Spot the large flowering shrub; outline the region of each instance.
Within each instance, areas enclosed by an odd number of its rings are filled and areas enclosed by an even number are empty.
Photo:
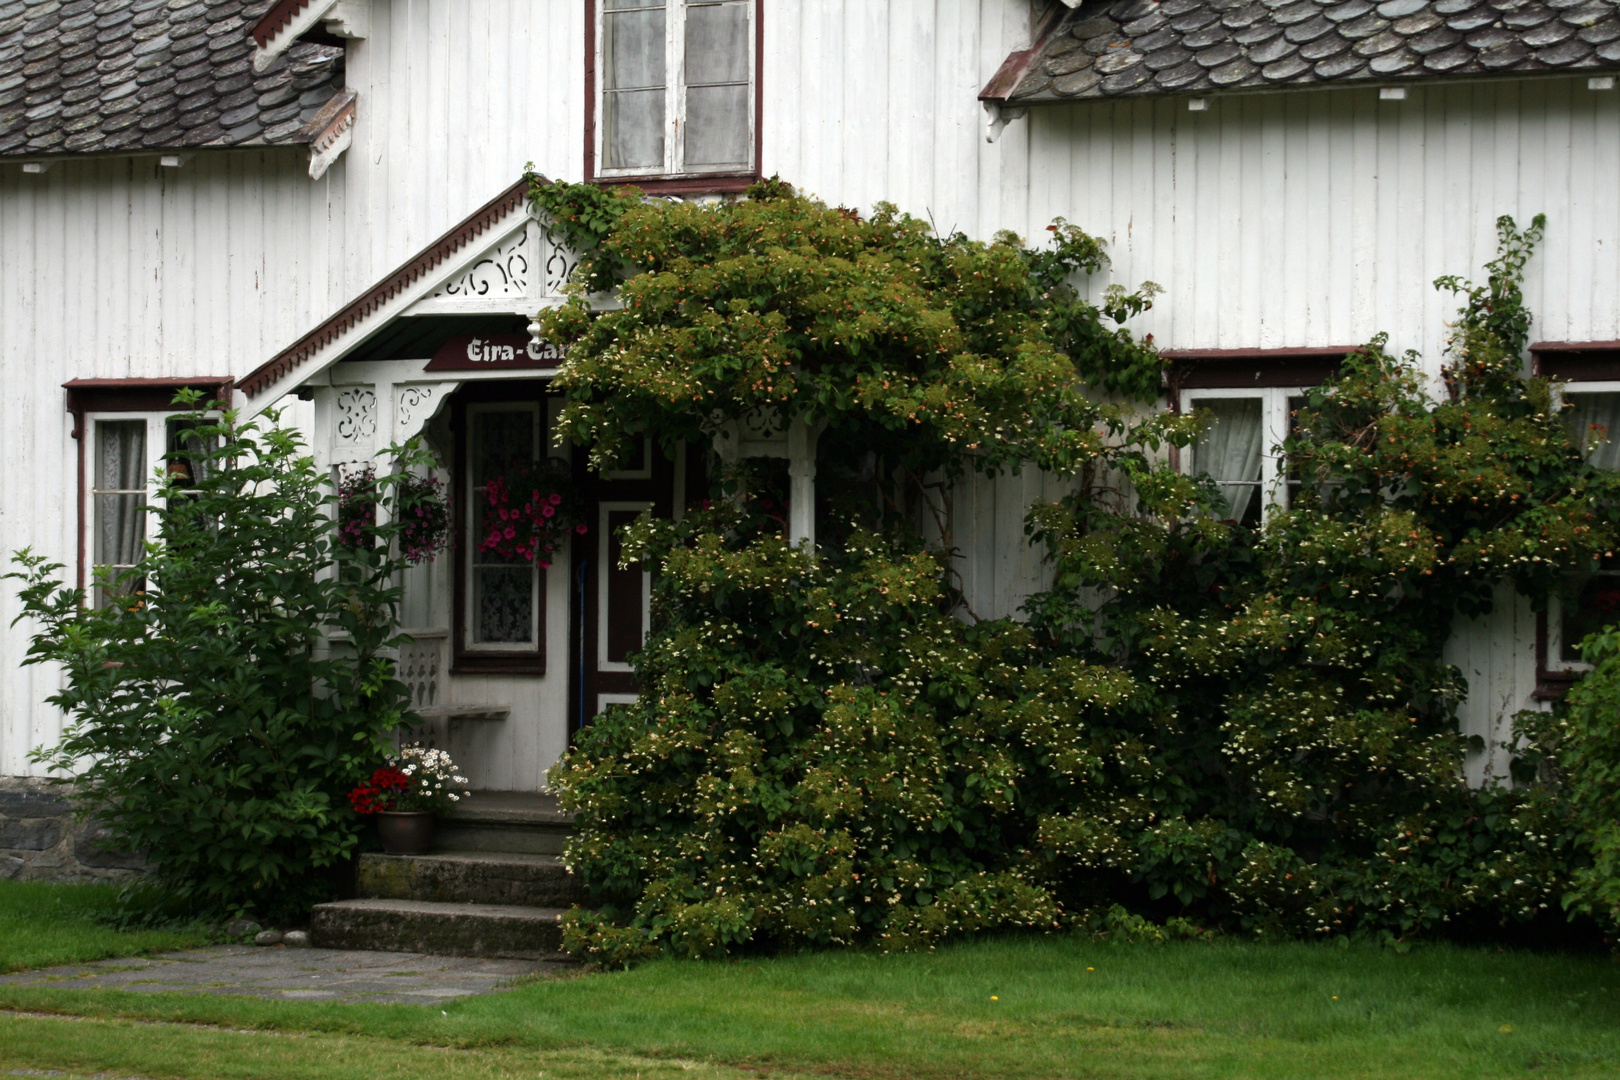
[[[1547,382],[1520,375],[1529,322],[1518,280],[1540,230],[1500,221],[1502,250],[1485,285],[1440,281],[1463,297],[1447,367],[1455,394],[1433,399],[1414,362],[1374,341],[1310,396],[1287,446],[1300,494],[1259,531],[1232,524],[1215,484],[1174,470],[1162,450],[1189,442],[1202,418],[1138,413],[1119,399],[1158,395],[1159,359],[1115,324],[1147,304],[1146,292],[1090,305],[1066,280],[1101,264],[1100,245],[1060,222],[1049,251],[942,236],[886,207],[867,220],[766,183],[741,202],[704,208],[566,186],[537,187],[535,200],[581,247],[584,287],[619,283],[623,306],[598,315],[580,301],[542,316],[548,338],[566,346],[564,426],[605,462],[638,437],[706,439],[716,423],[768,410],[826,422],[818,464],[818,558],[788,546],[769,517],[750,511],[772,481],[757,468],[726,478],[731,496],[674,524],[643,518],[627,534],[623,558],[656,566],[653,631],[637,661],[641,697],[596,719],[550,775],[577,824],[566,858],[600,906],[571,915],[569,947],[614,962],[661,950],[696,956],[804,944],[920,945],[994,926],[1093,928],[1139,915],[1270,934],[1409,936],[1547,921],[1587,855],[1556,787],[1467,787],[1455,708],[1466,687],[1441,655],[1454,618],[1487,612],[1504,582],[1540,598],[1564,570],[1588,566],[1615,546],[1619,488],[1572,444]],[[1054,587],[1028,601],[1025,621],[976,622],[962,605],[946,551],[927,551],[914,527],[922,519],[949,545],[948,478],[969,468],[994,472],[1032,462],[1073,480],[1069,497],[1032,509],[1027,527],[1050,555]],[[1524,746],[1517,767],[1528,776],[1536,747]]]

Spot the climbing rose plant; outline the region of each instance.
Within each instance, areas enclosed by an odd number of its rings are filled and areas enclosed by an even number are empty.
[[[1518,283],[1542,226],[1499,222],[1502,250],[1483,286],[1443,278],[1464,300],[1447,358],[1453,395],[1431,398],[1413,355],[1390,356],[1377,338],[1311,394],[1286,449],[1301,479],[1300,495],[1258,531],[1235,526],[1214,483],[1173,469],[1164,450],[1188,444],[1202,420],[1130,408],[1158,395],[1160,360],[1118,324],[1150,301],[1147,291],[1091,305],[1069,279],[1101,266],[1101,244],[1060,222],[1047,250],[943,236],[885,206],[869,219],[818,204],[773,181],[723,206],[647,202],[626,191],[537,185],[534,199],[583,254],[575,302],[544,317],[546,336],[566,347],[564,428],[608,462],[634,438],[708,440],[719,422],[761,412],[823,420],[817,557],[792,546],[756,506],[772,479],[757,467],[722,477],[723,497],[673,523],[645,517],[626,532],[623,559],[655,566],[654,631],[634,661],[643,692],[590,725],[550,776],[578,825],[567,858],[594,900],[569,918],[569,948],[614,963],[658,952],[712,956],[748,949],[868,943],[906,949],[993,927],[1108,929],[1150,919],[1284,936],[1380,935],[1389,940],[1548,919],[1587,855],[1555,786],[1468,788],[1454,710],[1466,687],[1440,655],[1454,619],[1488,612],[1505,585],[1541,598],[1563,571],[1589,565],[1613,546],[1615,480],[1586,466],[1546,383],[1518,371],[1529,324]],[[950,573],[948,481],[971,469],[992,474],[1030,463],[1072,479],[1071,495],[1030,511],[1028,530],[1050,555],[1054,587],[1029,599],[1023,620],[972,620]],[[598,315],[584,294],[617,285],[624,305]]]

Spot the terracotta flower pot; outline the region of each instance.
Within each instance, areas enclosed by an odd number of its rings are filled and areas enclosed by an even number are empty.
[[[381,811],[376,814],[378,830],[385,853],[392,855],[416,855],[428,853],[434,834],[435,818],[431,811],[398,812]]]

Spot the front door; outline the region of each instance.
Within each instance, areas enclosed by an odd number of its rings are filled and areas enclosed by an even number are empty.
[[[687,454],[684,449],[673,461],[648,440],[619,469],[600,473],[577,466],[576,475],[585,494],[585,518],[590,531],[574,538],[573,571],[571,732],[576,732],[609,705],[634,701],[639,687],[627,658],[641,647],[650,626],[651,572],[638,565],[627,568],[620,567],[620,530],[650,506],[658,516],[669,516],[687,500]]]

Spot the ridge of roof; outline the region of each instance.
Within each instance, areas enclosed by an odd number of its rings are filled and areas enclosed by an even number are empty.
[[[163,4],[147,0],[0,0],[0,159],[96,153],[307,144],[306,127],[318,111],[345,88],[343,50],[310,43],[296,44],[259,74],[250,68],[254,46],[247,29],[270,7],[272,0],[176,0]]]
[[[461,221],[346,305],[240,380],[234,385],[251,399],[270,385],[304,364],[320,350],[343,336],[380,310],[429,271],[482,234],[493,225],[526,203],[528,192],[528,178],[522,178]]]
[[[1002,71],[981,96],[1006,104],[1027,105],[1124,96],[1189,95],[1232,90],[1556,74],[1620,69],[1620,0],[1085,0],[1021,62],[1018,85],[1005,89]]]

